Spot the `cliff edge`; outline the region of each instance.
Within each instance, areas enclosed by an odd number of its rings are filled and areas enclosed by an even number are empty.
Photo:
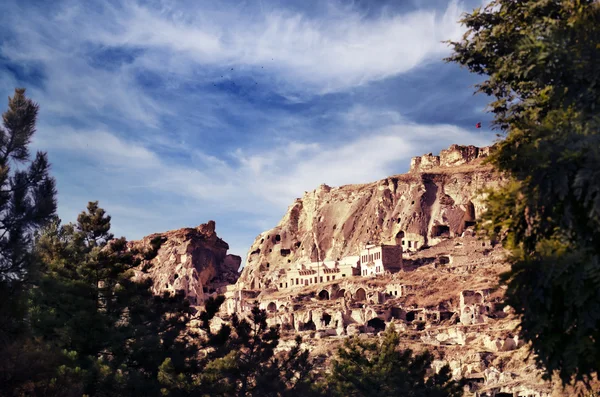
[[[373,183],[332,187],[323,184],[316,189],[295,200],[277,226],[259,235],[249,250],[247,263],[237,283],[239,288],[261,288],[277,286],[285,271],[297,264],[339,259],[357,254],[367,243],[401,245],[404,252],[413,252],[427,246],[433,246],[448,238],[460,236],[467,226],[471,226],[480,214],[485,210],[482,189],[501,185],[502,179],[484,160],[494,148],[453,145],[436,156],[429,154],[413,158],[409,173],[389,177]]]
[[[138,273],[138,277],[150,276],[154,282],[153,287],[154,293],[160,294],[166,291],[172,292],[183,290],[192,304],[201,305],[208,296],[223,292],[225,287],[236,282],[239,275],[238,270],[242,260],[239,256],[226,254],[229,247],[227,243],[217,236],[214,221],[210,221],[195,228],[186,228],[149,235],[138,241],[129,242],[130,246],[141,247],[149,247],[152,240],[158,237],[163,241],[155,258],[148,265],[149,270],[146,274]]]

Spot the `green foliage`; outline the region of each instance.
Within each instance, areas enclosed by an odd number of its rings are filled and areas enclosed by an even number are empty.
[[[286,396],[309,395],[314,392],[313,385],[312,364],[309,360],[308,350],[301,350],[301,337],[296,338],[296,344],[287,352],[280,354],[274,354],[279,343],[280,335],[279,327],[268,327],[266,311],[255,306],[248,321],[234,315],[231,322],[232,328],[225,327],[216,335],[212,335],[212,345],[215,350],[211,356],[211,360],[205,368],[200,379],[204,395],[217,396]],[[227,338],[222,337],[230,332]]]
[[[53,349],[37,340],[28,338],[22,338],[4,347],[0,352],[0,396],[32,396],[81,397],[83,390],[80,382],[81,374],[81,369],[74,364],[75,355]]]
[[[114,239],[110,232],[110,217],[95,202],[89,203],[87,211],[79,215],[77,224],[61,226],[57,219],[46,227],[37,240],[36,251],[41,263],[39,286],[32,294],[31,322],[35,335],[56,349],[74,352],[71,368],[77,368],[85,393],[92,396],[142,395],[146,396],[231,395],[252,396],[256,395],[283,396],[309,389],[311,365],[306,351],[301,351],[299,344],[281,357],[275,354],[280,335],[277,328],[267,327],[265,310],[254,309],[250,321],[233,316],[231,325],[225,324],[216,332],[211,331],[210,324],[225,298],[221,297],[205,301],[205,311],[196,314],[182,294],[157,296],[153,294],[151,279],[134,280],[134,271],[141,272],[143,260],[154,256],[162,241],[154,241],[153,249],[142,251],[127,245],[124,239]],[[197,333],[191,325],[191,320],[197,320]]]
[[[38,105],[26,97],[24,89],[16,89],[13,97],[8,99],[8,110],[2,115],[3,123],[0,129],[0,348],[24,330],[22,320],[26,309],[23,292],[27,283],[31,268],[31,251],[32,233],[47,222],[56,211],[56,201],[55,180],[49,176],[49,165],[46,153],[38,152],[31,161],[28,147],[34,134],[38,111]]]
[[[490,105],[491,111],[496,115],[495,122],[502,129],[512,128],[520,122],[536,123],[546,116],[549,110],[571,106],[580,111],[590,114],[598,109],[598,89],[600,85],[600,75],[597,58],[599,49],[598,3],[593,0],[530,0],[526,1],[494,0],[483,9],[479,8],[468,14],[461,21],[468,29],[461,42],[450,42],[455,52],[447,60],[461,64],[474,73],[487,76],[489,78],[476,86],[478,91],[497,98]]]
[[[95,202],[89,203],[87,211],[79,215],[77,224],[61,226],[58,220],[50,224],[39,237],[36,252],[41,261],[39,286],[33,291],[31,313],[32,328],[36,336],[57,349],[76,352],[75,366],[81,368],[85,394],[93,395],[162,395],[162,386],[159,373],[165,365],[179,376],[190,378],[199,368],[196,360],[197,348],[193,340],[196,336],[187,326],[194,313],[182,294],[157,296],[151,290],[152,281],[148,278],[137,281],[133,279],[134,270],[141,267],[142,260],[156,252],[157,244],[148,252],[129,247],[124,239],[114,239],[110,232],[110,217]]]
[[[353,396],[360,397],[408,396],[413,397],[443,397],[462,396],[463,392],[462,384],[451,379],[450,367],[445,366],[436,374],[432,369],[433,356],[427,352],[413,356],[413,352],[409,350],[400,351],[398,348],[400,340],[398,333],[392,329],[388,329],[385,333],[382,340],[373,342],[356,339],[347,339],[343,347],[337,351],[337,357],[332,363],[331,373],[326,382],[327,395],[345,397]]]
[[[591,0],[549,0],[527,1],[495,0],[488,6],[464,17],[463,22],[469,29],[460,43],[452,43],[455,53],[448,59],[465,66],[472,72],[488,76],[487,80],[478,86],[478,91],[497,97],[490,105],[496,125],[507,132],[506,138],[497,144],[497,151],[490,159],[498,170],[512,178],[508,186],[489,195],[487,212],[484,216],[484,226],[491,234],[501,238],[510,253],[511,271],[502,278],[508,286],[507,301],[521,317],[521,335],[531,343],[538,363],[547,370],[547,376],[558,370],[563,383],[572,379],[585,380],[600,369],[600,237],[600,89],[600,4]]]
[[[31,285],[34,261],[31,254],[33,233],[51,219],[56,209],[56,195],[54,179],[49,176],[49,164],[45,153],[38,152],[34,159],[30,159],[29,144],[35,132],[38,110],[38,105],[26,97],[24,89],[16,89],[13,97],[8,99],[8,110],[2,114],[3,123],[0,129],[0,395],[27,395],[43,389],[46,396],[69,395],[63,392],[65,384],[70,384],[69,374],[48,378],[44,374],[48,373],[48,366],[61,364],[45,346],[30,338],[26,322],[27,304],[27,293]]]

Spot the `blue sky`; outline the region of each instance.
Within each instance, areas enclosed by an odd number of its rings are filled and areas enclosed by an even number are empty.
[[[489,130],[490,115],[484,111],[488,98],[473,94],[473,86],[480,79],[457,66],[441,61],[450,52],[443,40],[460,38],[465,30],[457,22],[461,14],[481,5],[481,1],[406,0],[402,1],[191,1],[22,1],[4,0],[0,6],[0,92],[9,97],[16,87],[26,87],[29,96],[41,105],[35,149],[48,151],[59,190],[59,216],[66,222],[74,221],[88,201],[95,200],[113,216],[113,233],[135,239],[156,232],[197,225],[215,219],[218,234],[230,244],[230,252],[244,256],[257,234],[276,225],[294,199],[324,183],[331,185],[368,182],[406,171],[411,156],[438,151],[453,143],[483,145],[493,143],[496,134]],[[484,129],[474,129],[477,122],[482,120]]]

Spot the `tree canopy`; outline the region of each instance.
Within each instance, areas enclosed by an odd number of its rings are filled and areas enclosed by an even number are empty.
[[[465,66],[472,72],[487,77],[476,90],[496,98],[488,107],[495,115],[494,125],[505,133],[490,160],[500,172],[511,179],[503,189],[490,193],[483,225],[486,230],[501,240],[510,253],[511,271],[502,278],[508,286],[507,301],[521,317],[521,335],[531,343],[537,361],[550,375],[557,370],[563,382],[587,379],[600,369],[600,175],[600,3],[592,0],[540,0],[532,1],[495,0],[483,8],[478,8],[461,19],[468,29],[461,41],[451,43],[455,53],[447,59]]]
[[[110,231],[110,219],[96,202],[90,202],[86,212],[80,213],[76,224],[61,225],[57,219],[44,229],[37,241],[36,253],[40,261],[38,287],[32,291],[31,322],[34,335],[47,343],[75,357],[73,369],[81,373],[85,393],[91,395],[123,395],[140,393],[147,396],[162,395],[158,372],[161,365],[167,358],[178,372],[189,376],[198,370],[196,359],[198,345],[193,342],[195,335],[188,325],[194,313],[183,293],[156,295],[151,291],[152,280],[148,278],[139,280],[134,279],[134,271],[141,268],[142,261],[153,256],[161,243],[160,238],[153,242],[153,247],[144,251],[127,246],[125,239],[114,239]]]
[[[89,202],[87,211],[80,213],[76,224],[61,225],[57,219],[44,228],[37,240],[36,254],[40,262],[38,287],[32,291],[31,322],[34,335],[72,360],[60,367],[63,371],[74,375],[87,395],[96,396],[144,395],[149,396],[179,396],[198,395],[283,396],[311,390],[312,368],[307,351],[300,348],[300,340],[289,352],[276,354],[280,333],[278,328],[267,326],[266,312],[255,307],[249,319],[240,319],[235,315],[215,332],[211,329],[211,321],[219,310],[223,297],[209,299],[201,313],[191,306],[183,293],[155,295],[152,290],[152,279],[142,276],[148,260],[154,257],[162,242],[161,236],[156,238],[149,249],[143,250],[127,244],[124,238],[114,239],[110,231],[110,218],[96,202]]]
[[[56,196],[55,181],[49,174],[49,164],[46,153],[38,152],[34,158],[30,159],[29,145],[36,130],[36,124],[39,106],[30,99],[25,96],[25,89],[16,89],[13,97],[8,99],[8,110],[2,114],[2,125],[0,129],[0,344],[6,343],[12,339],[16,333],[20,333],[24,314],[24,286],[28,281],[32,264],[31,250],[33,233],[51,219],[56,210]]]
[[[395,396],[418,397],[445,397],[462,396],[463,389],[460,383],[451,379],[450,367],[444,366],[437,374],[432,370],[433,355],[428,352],[414,355],[410,349],[404,350],[399,349],[400,337],[394,329],[388,329],[380,341],[364,341],[357,339],[347,339],[343,347],[338,350],[336,358],[332,362],[331,373],[326,382],[327,395],[346,397],[350,396],[359,397],[387,397]]]

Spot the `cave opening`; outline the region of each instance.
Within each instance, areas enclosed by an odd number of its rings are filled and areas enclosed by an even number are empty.
[[[435,237],[449,237],[450,235],[450,230],[449,226],[445,225],[436,225],[432,227],[432,236]]]
[[[314,331],[316,330],[316,326],[314,322],[311,320],[309,320],[309,321],[303,324],[302,323],[301,330],[304,331]]]
[[[402,309],[398,307],[392,307],[391,310],[391,317],[394,319],[401,319],[402,315]]]
[[[395,239],[396,245],[400,245],[403,244],[403,240],[405,235],[404,231],[400,231],[396,234]]]
[[[373,318],[367,322],[367,325],[372,328],[377,332],[384,331],[385,329],[385,321],[379,318]]]
[[[464,223],[464,227],[465,229],[469,227],[474,227],[476,225],[476,221],[465,221]]]

